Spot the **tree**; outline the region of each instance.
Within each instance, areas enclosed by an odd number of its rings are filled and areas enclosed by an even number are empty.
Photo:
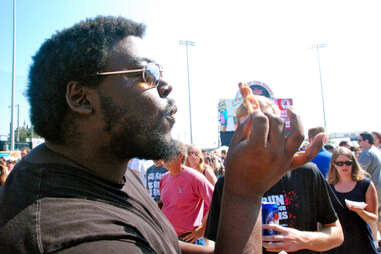
[[[33,138],[40,138],[40,136],[38,136],[36,132],[33,132],[32,128],[26,125],[23,126],[15,129],[14,134],[14,135],[16,142],[26,142],[28,138],[32,138],[32,132],[33,134]]]

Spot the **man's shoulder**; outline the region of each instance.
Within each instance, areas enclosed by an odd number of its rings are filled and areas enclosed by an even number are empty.
[[[121,239],[130,239],[130,244],[138,243],[144,239],[144,247],[151,250],[147,236],[155,237],[159,237],[147,222],[140,219],[143,217],[134,210],[128,207],[118,206],[103,202],[78,198],[52,198],[39,200],[39,208],[30,206],[19,213],[5,224],[0,230],[0,237],[6,234],[19,235],[21,238],[28,233],[34,236],[38,233],[44,252],[54,252],[68,247],[73,248],[78,245],[87,245],[93,242],[103,242],[103,244],[112,244],[112,241],[118,241]],[[15,223],[20,223],[24,221],[29,222],[13,231]],[[28,243],[24,242],[25,245],[31,245],[31,240],[28,235]],[[33,222],[36,215],[39,219],[38,224]],[[49,235],[50,231],[58,233]],[[142,236],[140,232],[145,232]]]
[[[200,178],[205,177],[204,175],[195,169],[185,166],[183,168],[183,174],[190,177],[199,179]]]
[[[168,170],[164,167],[163,166],[157,167],[154,165],[150,166],[147,170],[147,174],[151,173],[155,173],[158,172],[163,174],[164,173],[168,172]]]
[[[320,174],[320,172],[316,164],[312,162],[308,162],[300,167],[293,170],[289,172],[291,176],[303,175],[310,176],[318,174]]]
[[[154,165],[153,165],[149,167],[148,166],[147,173],[147,174],[151,172],[153,172],[157,170],[158,169],[160,169]]]
[[[167,181],[170,176],[171,176],[169,171],[168,171],[164,173],[161,178],[160,181],[163,182]]]
[[[315,163],[309,162],[300,167],[286,173],[281,179],[278,183],[273,186],[275,188],[280,185],[292,185],[303,186],[310,183],[314,182],[314,180],[319,179],[325,179],[316,165]]]
[[[317,155],[317,156],[331,159],[332,155],[333,154],[328,151],[324,149],[322,149]]]

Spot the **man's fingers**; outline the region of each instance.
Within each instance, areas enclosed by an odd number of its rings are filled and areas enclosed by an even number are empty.
[[[292,157],[299,148],[304,139],[304,131],[302,123],[299,117],[295,114],[293,110],[289,107],[287,110],[288,115],[290,119],[290,132],[286,139],[286,152],[288,156]]]
[[[192,234],[190,234],[186,236],[182,239],[187,242],[194,241],[194,238]]]
[[[288,231],[283,227],[277,224],[273,223],[270,224],[263,224],[262,227],[264,229],[270,230],[274,230],[282,234],[283,233]]]
[[[311,143],[306,149],[306,156],[311,160],[319,153],[323,146],[325,138],[325,134],[323,133],[318,133],[313,139]]]
[[[267,145],[268,136],[269,130],[269,119],[260,111],[258,110],[253,113],[253,117],[252,122],[250,135],[249,142],[250,147],[257,147],[259,148],[268,146]]]
[[[283,152],[285,139],[285,125],[283,119],[270,113],[265,113],[269,121],[269,127],[268,142],[271,151],[278,151],[278,154],[279,153]]]
[[[252,124],[252,116],[250,115],[245,121],[238,126],[232,138],[230,145],[230,149],[234,148],[237,145],[242,141],[248,138]]]

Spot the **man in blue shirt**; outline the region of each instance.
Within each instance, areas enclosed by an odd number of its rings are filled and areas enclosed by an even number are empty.
[[[325,177],[326,177],[329,170],[332,154],[325,149],[323,147],[321,150],[311,162],[315,163],[323,175]],[[308,138],[310,143],[311,143],[313,139],[318,133],[325,132],[325,128],[323,127],[313,127],[315,128],[310,128],[308,131]]]

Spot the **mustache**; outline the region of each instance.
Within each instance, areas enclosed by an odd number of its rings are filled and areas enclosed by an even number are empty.
[[[162,112],[163,115],[172,115],[176,113],[178,109],[177,107],[174,99],[168,99],[168,103],[165,108]]]

